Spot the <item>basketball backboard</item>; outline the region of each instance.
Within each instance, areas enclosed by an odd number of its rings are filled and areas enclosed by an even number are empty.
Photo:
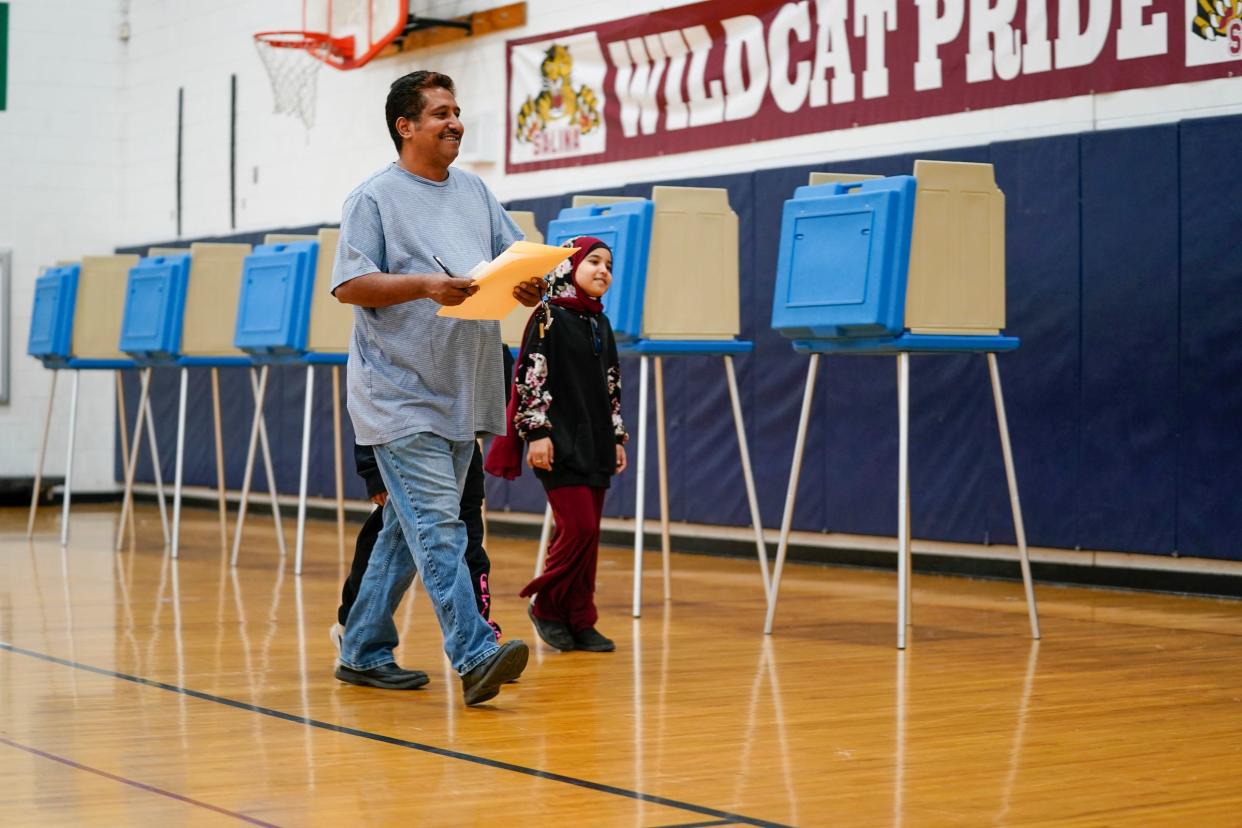
[[[302,30],[329,34],[332,44],[332,49],[310,51],[313,56],[338,69],[352,69],[367,63],[405,29],[410,11],[410,0],[303,0]]]

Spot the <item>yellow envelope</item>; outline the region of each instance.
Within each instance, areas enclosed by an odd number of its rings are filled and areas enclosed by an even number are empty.
[[[479,291],[459,305],[441,307],[437,315],[452,318],[482,320],[500,320],[509,314],[519,303],[511,294],[519,283],[544,276],[558,264],[576,252],[577,248],[544,245],[525,241],[517,241],[491,262],[478,269],[473,282],[479,287]]]

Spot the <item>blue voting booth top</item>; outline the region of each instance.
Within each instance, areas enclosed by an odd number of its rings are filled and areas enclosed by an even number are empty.
[[[847,184],[838,183],[799,187],[783,207],[772,321],[773,328],[787,337],[797,339],[894,337],[902,333],[916,187],[913,176],[897,176]]]
[[[41,360],[46,367],[67,367],[72,345],[72,332],[80,265],[73,264],[48,268],[36,281],[27,353]]]
[[[562,209],[557,218],[549,223],[545,239],[549,245],[559,245],[572,238],[585,235],[597,237],[611,248],[613,256],[613,283],[603,300],[604,308],[619,343],[639,339],[642,331],[645,287],[654,210],[651,200],[629,202]]]
[[[174,364],[179,356],[191,262],[190,253],[175,255],[142,258],[129,272],[119,345],[119,349],[128,354],[140,365]]]
[[[943,335],[915,334],[905,330],[904,321],[917,183],[913,176],[895,176],[852,183],[835,183],[798,187],[783,209],[771,327],[793,341],[796,352],[848,354],[936,353],[1014,350],[1018,345],[1018,338],[995,335]]]
[[[275,363],[301,361],[305,354],[314,277],[319,247],[317,240],[257,246],[244,260],[241,289],[236,320],[234,343],[237,348],[247,352],[255,363]]]

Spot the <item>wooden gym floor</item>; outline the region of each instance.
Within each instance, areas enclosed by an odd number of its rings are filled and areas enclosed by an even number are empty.
[[[342,575],[333,523],[311,522],[307,573],[300,579],[278,566],[269,520],[255,508],[238,570],[223,565],[215,513],[188,510],[180,562],[165,558],[154,507],[139,508],[139,546],[114,554],[115,506],[75,508],[70,548],[58,548],[58,512],[44,511],[33,544],[24,538],[25,510],[0,509],[0,822],[7,825],[338,825],[342,824],[715,826],[734,825],[1242,825],[1242,603],[1038,585],[1044,641],[1031,642],[1019,584],[916,576],[912,645],[904,654],[894,650],[894,577],[887,573],[790,565],[786,572],[775,636],[762,636],[763,592],[754,562],[675,555],[672,604],[661,603],[658,558],[648,561],[644,618],[629,619],[630,555],[606,548],[599,569],[600,628],[619,642],[616,654],[555,653],[536,643],[517,592],[533,565],[534,542],[491,539],[496,616],[507,633],[533,645],[528,672],[486,708],[464,709],[457,678],[447,672],[426,595],[412,593],[399,612],[403,664],[428,670],[433,682],[421,692],[392,692],[351,687],[333,680],[329,636]]]

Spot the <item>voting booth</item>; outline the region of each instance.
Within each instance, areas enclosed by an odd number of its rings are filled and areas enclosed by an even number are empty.
[[[330,292],[332,268],[339,239],[339,229],[323,228],[316,234],[267,234],[263,244],[245,259],[236,315],[235,342],[259,366],[255,394],[255,418],[251,428],[238,522],[234,537],[231,558],[233,566],[237,564],[255,459],[255,449],[265,430],[263,408],[270,364],[305,364],[306,368],[294,570],[299,576],[303,569],[310,450],[316,365],[332,366],[335,488],[339,552],[344,555],[344,494],[340,392],[341,366],[346,365],[352,328],[352,307],[337,302]],[[275,486],[268,466],[269,485]]]
[[[737,339],[740,329],[738,246],[738,218],[729,205],[727,189],[655,186],[650,199],[580,195],[548,225],[547,244],[558,245],[576,236],[590,235],[601,239],[613,249],[613,283],[603,302],[622,353],[639,356],[640,364],[636,467],[633,616],[641,615],[642,562],[645,496],[647,409],[649,362],[654,360],[664,597],[671,600],[668,484],[663,382],[663,359],[688,356],[718,356],[723,358],[765,598],[769,591],[768,564],[732,356],[753,350],[753,343]],[[546,511],[537,569],[542,565],[550,529],[551,511]]]
[[[68,521],[71,502],[80,370],[115,370],[118,393],[118,412],[126,475],[130,475],[130,464],[135,458],[142,430],[135,428],[133,456],[128,452],[128,431],[119,371],[134,367],[134,361],[119,349],[128,272],[139,260],[133,255],[85,256],[81,262],[48,268],[36,282],[27,352],[53,371],[45,422],[36,468],[34,489],[28,523],[28,537],[33,534],[59,369],[74,369],[62,516],[61,544],[68,543]],[[152,431],[148,441],[156,471],[156,479],[164,536],[168,541],[168,529],[159,469],[158,449]],[[149,400],[138,416],[150,418]]]
[[[126,466],[122,514],[129,519],[131,537],[135,537],[131,503],[134,469],[136,465],[138,444],[144,423],[153,440],[155,423],[148,412],[151,369],[158,366],[174,366],[178,358],[184,321],[184,311],[191,259],[187,249],[154,249],[130,269],[124,291],[124,306],[119,346],[140,368],[140,405],[135,427],[134,453],[129,457]],[[178,551],[180,506],[180,475],[182,463],[183,431],[178,424],[173,525],[171,535],[166,531],[165,539],[175,557]],[[118,550],[124,537],[118,532]],[[159,507],[164,508],[162,495]],[[128,453],[122,445],[123,454]]]
[[[764,631],[771,634],[793,514],[820,354],[894,354],[898,370],[898,591],[897,646],[904,649],[910,617],[911,544],[909,501],[909,358],[911,353],[983,353],[987,358],[1032,634],[1039,639],[1038,619],[998,369],[995,353],[1017,348],[1018,339],[1002,335],[1005,322],[1004,195],[995,183],[992,164],[921,161],[915,162],[914,175],[885,177],[813,174],[809,185],[798,188],[783,209],[772,319],[773,328],[792,340],[794,349],[810,357]]]
[[[266,432],[264,404],[271,365],[298,362],[305,354],[309,321],[310,293],[318,261],[317,236],[294,234],[266,234],[263,243],[247,254],[242,263],[233,328],[233,345],[250,358],[254,409],[231,555],[232,566],[237,564],[247,511],[257,450]],[[269,449],[264,445],[264,460],[274,519],[277,525],[278,547],[282,560],[286,551],[279,515],[277,490]]]
[[[249,244],[217,243],[194,243],[189,247],[183,283],[168,274],[165,293],[157,294],[156,270],[147,265],[169,267],[171,258],[184,257],[188,250],[175,248],[152,248],[130,280],[134,293],[135,321],[127,324],[135,338],[143,330],[142,307],[157,308],[157,298],[164,303],[163,343],[156,347],[138,338],[126,340],[144,364],[139,396],[145,401],[149,394],[149,372],[152,367],[176,365],[180,375],[171,553],[175,559],[179,553],[179,537],[185,445],[189,369],[210,368],[211,379],[219,525],[221,548],[227,549],[227,507],[225,495],[224,455],[219,368],[253,365],[250,356],[233,345],[233,335],[242,283],[243,263],[252,250]],[[266,429],[262,428],[260,436],[267,465],[278,544],[284,549]],[[123,515],[129,506],[133,487],[132,462],[123,503]],[[258,390],[254,370],[250,370],[252,391]],[[122,538],[119,534],[116,545],[120,548]]]

